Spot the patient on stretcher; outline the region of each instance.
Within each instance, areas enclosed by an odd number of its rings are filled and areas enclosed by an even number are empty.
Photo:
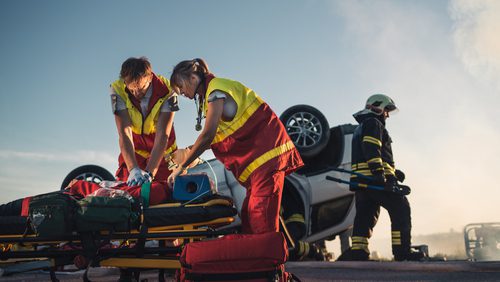
[[[91,194],[97,190],[104,187],[117,189],[125,191],[133,197],[137,199],[141,198],[141,186],[127,186],[126,183],[120,182],[114,182],[106,181],[99,184],[81,180],[73,180],[63,192],[77,198],[83,198],[86,196]],[[33,197],[25,197],[27,198],[18,199],[8,203],[0,205],[0,216],[27,216],[30,199]],[[149,205],[155,205],[166,202],[171,199],[172,193],[167,184],[164,182],[153,181],[151,184],[149,200]]]
[[[104,181],[98,184],[81,180],[73,180],[63,192],[77,198],[83,198],[88,195],[103,187],[123,190],[138,200],[141,196],[141,186],[127,186],[125,182],[119,181]],[[151,184],[148,206],[160,204],[172,200],[172,191],[168,186],[166,182],[156,181],[154,180]],[[28,209],[30,200],[33,196],[18,199],[8,203],[0,205],[0,216],[28,216]],[[177,150],[166,158],[169,163],[173,166],[183,161],[189,150],[189,148]],[[199,163],[199,160],[195,160],[189,167],[193,167]]]

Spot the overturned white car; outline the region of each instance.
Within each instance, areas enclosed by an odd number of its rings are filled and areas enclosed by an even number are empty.
[[[313,107],[306,105],[296,105],[286,110],[280,117],[289,135],[298,149],[304,161],[305,166],[286,177],[282,201],[282,219],[295,243],[296,251],[292,258],[299,259],[307,257],[309,252],[310,242],[321,252],[313,257],[317,259],[328,259],[324,251],[324,240],[331,240],[341,234],[343,249],[348,245],[347,234],[353,224],[355,214],[354,193],[350,192],[347,185],[325,179],[327,175],[348,181],[350,176],[333,169],[339,169],[351,170],[351,145],[352,135],[356,126],[348,124],[331,127],[322,113]],[[215,182],[219,193],[232,197],[238,210],[240,210],[246,194],[245,188],[240,185],[231,172],[225,169],[222,163],[214,158],[189,169],[189,173],[199,173],[204,172],[211,176]],[[62,187],[66,187],[70,180],[75,178],[98,182],[104,180],[114,180],[112,174],[100,167],[92,165],[86,165],[71,171],[63,182]],[[240,222],[238,218],[232,226],[239,225]]]

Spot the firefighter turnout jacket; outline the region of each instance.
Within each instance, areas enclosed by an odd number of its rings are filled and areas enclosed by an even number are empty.
[[[382,117],[370,113],[356,116],[355,119],[360,123],[353,134],[352,147],[352,171],[368,177],[369,178],[365,178],[355,174],[351,175],[351,182],[358,183],[361,185],[351,185],[350,190],[354,191],[364,189],[366,184],[374,185],[373,181],[367,179],[372,177],[377,174],[383,174],[388,181],[395,181],[395,169],[391,145],[392,142],[387,130],[385,128],[385,123]]]

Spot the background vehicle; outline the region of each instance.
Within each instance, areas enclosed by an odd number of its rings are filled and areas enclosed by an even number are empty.
[[[350,192],[347,185],[334,182],[324,179],[328,174],[337,178],[349,180],[349,175],[335,171],[331,168],[351,169],[351,145],[352,135],[356,126],[349,124],[341,125],[330,128],[326,119],[320,111],[308,105],[296,105],[286,110],[280,117],[289,135],[294,142],[305,162],[305,166],[286,177],[282,202],[282,212],[285,222],[290,215],[302,215],[305,223],[299,227],[302,229],[291,234],[295,242],[299,240],[324,246],[324,240],[331,240],[340,235],[343,250],[349,246],[348,236],[353,224],[355,214],[354,193]],[[240,211],[246,192],[245,188],[240,185],[232,174],[216,158],[202,163],[193,168],[189,169],[189,173],[206,173],[213,178],[219,192],[234,199],[236,207]],[[101,168],[94,166],[86,166],[90,171],[78,168],[74,170],[65,179],[69,181],[74,178],[91,180],[97,182],[101,180],[113,180]],[[239,217],[233,225],[240,225]]]
[[[475,223],[469,224],[464,227],[464,237],[466,254],[471,261],[496,261],[500,260],[500,222],[495,222],[493,223]]]

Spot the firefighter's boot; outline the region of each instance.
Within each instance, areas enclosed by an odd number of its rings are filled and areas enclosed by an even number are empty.
[[[364,250],[360,249],[352,250],[354,249],[350,248],[349,249],[340,255],[337,259],[337,261],[365,261],[369,260],[369,253]]]
[[[427,255],[423,252],[419,250],[420,251],[415,251],[411,250],[405,254],[395,254],[394,256],[394,260],[397,261],[423,261],[426,256]]]

